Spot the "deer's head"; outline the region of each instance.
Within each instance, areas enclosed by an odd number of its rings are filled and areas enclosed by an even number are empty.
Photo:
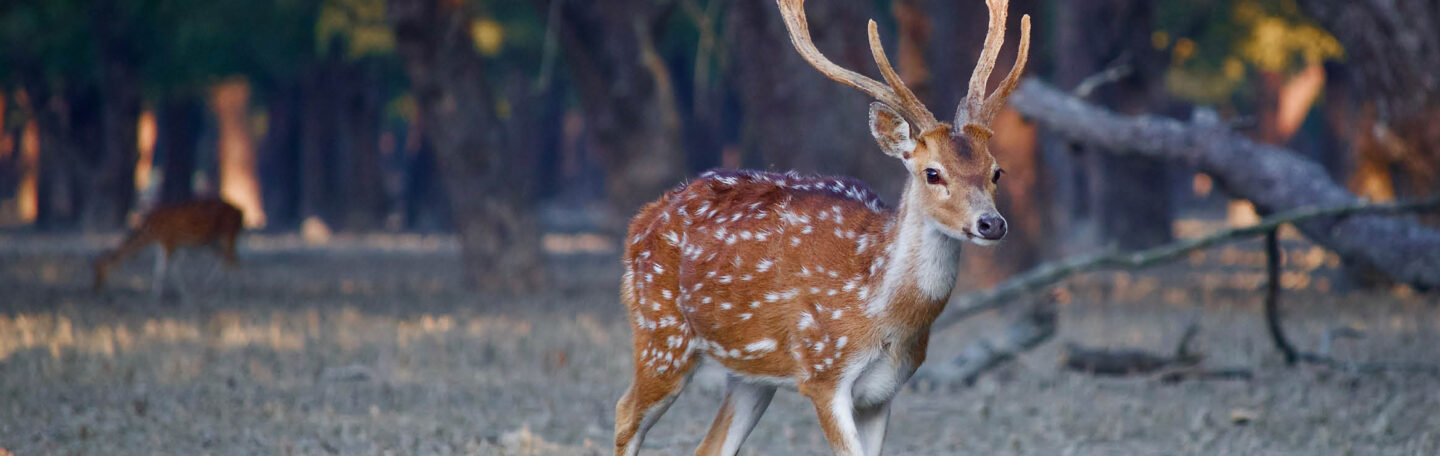
[[[872,54],[886,83],[882,83],[835,64],[818,51],[811,40],[802,0],[777,0],[793,44],[802,57],[825,76],[859,90],[878,100],[870,105],[869,128],[884,153],[903,161],[908,172],[907,203],[922,209],[932,224],[954,238],[990,245],[1006,234],[1006,223],[995,207],[994,196],[1002,171],[988,149],[992,123],[1017,85],[1028,57],[1030,26],[1029,15],[1023,16],[1021,39],[1015,65],[993,93],[986,97],[986,86],[1003,43],[1008,0],[986,0],[989,11],[989,24],[984,46],[970,80],[968,94],[957,108],[953,125],[939,122],[904,83],[892,67],[881,45],[874,20],[869,22],[868,33]]]

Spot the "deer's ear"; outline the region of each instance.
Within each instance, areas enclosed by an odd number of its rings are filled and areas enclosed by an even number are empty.
[[[872,135],[886,154],[903,160],[909,159],[917,145],[911,136],[911,129],[909,124],[896,110],[881,102],[871,102],[869,116],[869,124]]]

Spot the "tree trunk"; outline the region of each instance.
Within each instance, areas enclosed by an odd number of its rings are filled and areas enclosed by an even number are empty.
[[[458,4],[434,0],[391,0],[386,7],[395,35],[398,54],[404,59],[418,105],[429,123],[427,131],[433,143],[451,203],[469,284],[483,290],[525,293],[539,290],[545,282],[543,260],[540,245],[540,227],[527,192],[522,191],[533,170],[514,165],[523,153],[506,148],[505,129],[495,112],[495,98],[486,80],[485,67],[468,34],[470,19]]]
[[[286,82],[273,90],[268,98],[269,128],[262,142],[260,153],[260,174],[262,181],[263,199],[268,220],[267,226],[274,228],[291,228],[296,226],[300,219],[301,172],[302,166],[300,150],[301,123],[300,112],[300,82]]]
[[[180,95],[161,104],[159,108],[159,135],[157,147],[162,160],[162,175],[159,199],[160,204],[172,203],[192,199],[194,195],[192,183],[196,167],[196,157],[200,134],[204,124],[204,110],[202,102],[195,97]]]
[[[623,232],[630,218],[640,206],[659,197],[662,193],[682,181],[686,173],[681,121],[676,103],[674,81],[654,42],[659,24],[667,13],[652,0],[617,0],[604,2],[566,1],[561,4],[560,42],[582,104],[589,133],[605,168],[606,191],[613,213],[606,225],[609,230]]]
[[[350,74],[345,89],[346,107],[341,114],[349,137],[349,148],[344,151],[349,165],[343,184],[345,188],[347,212],[344,222],[344,229],[354,231],[371,231],[379,228],[385,213],[386,202],[380,167],[381,161],[379,145],[382,98],[377,72],[378,68],[373,62],[361,62],[350,66]]]
[[[93,87],[74,87],[62,92],[52,92],[41,78],[27,79],[27,92],[32,95],[39,142],[36,224],[46,229],[73,228],[80,219],[82,194],[89,189],[85,184],[93,181],[94,172],[89,170],[81,151],[99,151],[101,133],[100,96]]]
[[[127,214],[133,206],[136,198],[134,174],[139,157],[137,129],[140,112],[140,79],[136,68],[118,56],[102,61],[102,85],[100,155],[95,162],[94,174],[89,176],[86,195],[83,201],[82,224],[86,230],[111,230],[125,227]]]
[[[300,129],[299,214],[302,219],[316,218],[333,223],[335,214],[334,209],[337,197],[331,185],[336,137],[334,95],[331,89],[336,65],[332,56],[313,66],[307,73],[300,97],[302,106],[302,117],[299,121]]]
[[[439,168],[431,142],[425,138],[427,130],[425,112],[416,112],[415,117],[407,126],[404,143],[405,163],[405,173],[402,194],[407,229],[423,231],[448,230],[454,225],[450,220],[448,208],[449,202],[438,174]]]
[[[220,196],[244,212],[244,223],[247,228],[257,228],[265,226],[265,215],[261,198],[261,191],[256,173],[255,145],[249,127],[250,87],[242,78],[217,84],[211,90],[211,107],[216,116],[218,135],[218,164]]]
[[[1164,94],[1163,74],[1168,57],[1153,48],[1151,38],[1155,9],[1154,2],[1143,0],[1077,0],[1058,4],[1055,62],[1055,80],[1062,87],[1076,87],[1083,79],[1100,72],[1113,63],[1127,63],[1133,70],[1130,75],[1096,90],[1095,99],[1098,103],[1125,114],[1161,111]],[[1161,162],[1141,157],[1118,157],[1111,153],[1086,149],[1073,161],[1066,152],[1047,154],[1070,163],[1071,171],[1081,173],[1075,177],[1079,192],[1057,191],[1056,195],[1075,195],[1071,201],[1055,201],[1058,206],[1076,211],[1063,218],[1088,227],[1069,226],[1064,231],[1090,234],[1093,238],[1076,240],[1082,244],[1095,243],[1129,249],[1149,247],[1170,241],[1171,204],[1167,169]]]
[[[1322,167],[1290,151],[1255,142],[1226,130],[1213,112],[1205,112],[1189,124],[1153,116],[1120,116],[1089,104],[1034,79],[1025,81],[1011,100],[1011,106],[1060,136],[1126,157],[1142,156],[1179,162],[1211,175],[1230,194],[1250,200],[1262,214],[1307,207],[1321,208],[1355,204],[1360,200],[1330,179]],[[1315,219],[1296,226],[1313,241],[1332,250],[1346,260],[1372,266],[1395,280],[1424,289],[1440,288],[1440,232],[1410,220],[1372,215]]]

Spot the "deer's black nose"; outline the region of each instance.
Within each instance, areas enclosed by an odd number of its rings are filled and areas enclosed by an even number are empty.
[[[983,238],[987,240],[999,240],[1004,237],[1007,231],[1005,219],[997,214],[991,214],[980,217],[976,224],[976,232]]]

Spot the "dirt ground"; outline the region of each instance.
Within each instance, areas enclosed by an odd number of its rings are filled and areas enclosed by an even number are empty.
[[[629,331],[615,292],[620,270],[612,253],[556,256],[553,286],[545,294],[511,299],[462,291],[454,241],[443,237],[387,236],[344,238],[316,247],[287,236],[253,235],[243,243],[241,269],[224,273],[210,256],[194,252],[180,260],[176,275],[186,292],[161,302],[149,294],[149,254],[117,270],[106,293],[91,294],[88,258],[117,238],[0,233],[0,447],[17,455],[261,454],[609,454],[614,402],[627,385],[630,367]],[[1098,273],[1073,282],[1073,300],[1060,308],[1060,332],[1054,340],[964,389],[904,392],[897,398],[886,446],[888,454],[1158,455],[1440,455],[1440,379],[1422,374],[1365,374],[1315,367],[1286,367],[1271,349],[1258,311],[1259,259],[1243,246],[1213,251],[1144,275]],[[1292,241],[1286,284],[1286,323],[1297,343],[1318,351],[1328,329],[1345,325],[1365,332],[1364,338],[1334,341],[1330,351],[1343,359],[1440,363],[1440,297],[1403,291],[1347,291],[1327,272],[1334,262]],[[1057,363],[1064,343],[1169,350],[1188,320],[1201,324],[1196,346],[1209,366],[1253,368],[1254,380],[1164,383],[1148,378],[1102,378],[1061,370]],[[648,454],[689,454],[704,434],[720,398],[723,374],[704,371],[651,433],[645,447]],[[746,455],[827,453],[810,405],[794,392],[781,392],[746,445]],[[929,363],[948,361],[965,345],[1004,326],[1008,315],[983,315],[934,335]]]

